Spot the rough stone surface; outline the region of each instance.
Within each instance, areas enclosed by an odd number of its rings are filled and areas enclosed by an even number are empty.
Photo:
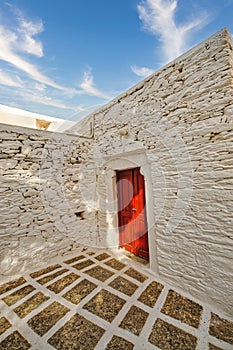
[[[96,243],[95,225],[89,226],[86,221],[90,220],[95,224],[95,214],[89,213],[83,200],[82,191],[78,183],[82,172],[79,158],[84,160],[88,153],[90,141],[72,136],[58,134],[42,131],[0,124],[0,136],[2,140],[0,147],[0,174],[1,178],[0,201],[0,263],[1,279],[22,272],[30,266],[40,266],[41,261],[46,261],[60,254],[64,254],[68,252],[82,244]],[[82,212],[82,218],[79,217],[80,207]],[[93,183],[93,178],[89,178],[88,182]],[[70,161],[75,157],[76,161]]]
[[[162,278],[173,283],[177,287],[182,289],[218,308],[231,318],[233,307],[231,292],[233,271],[232,267],[233,209],[233,104],[233,62],[232,39],[226,30],[222,30],[161,69],[96,112],[94,112],[95,124],[95,138],[93,148],[93,158],[97,171],[97,185],[99,200],[98,220],[100,244],[111,246],[118,243],[115,239],[117,231],[112,228],[117,226],[115,178],[114,171],[124,168],[140,167],[145,175],[149,231],[150,259],[150,267]],[[88,116],[85,123],[90,122],[94,116]],[[72,129],[79,131],[79,123]]]
[[[20,273],[32,266],[36,267],[59,254],[63,255],[82,245],[90,246],[118,246],[116,188],[115,170],[140,166],[146,182],[146,197],[150,252],[150,267],[164,280],[219,309],[227,316],[232,316],[232,275],[233,179],[232,175],[233,167],[233,98],[233,61],[232,40],[227,30],[222,30],[164,67],[93,114],[83,120],[70,130],[71,136],[5,125],[1,125],[0,164],[1,183],[0,194],[0,239],[0,268],[2,280]],[[94,138],[79,137],[80,132],[86,135],[90,132],[90,122],[94,127]]]

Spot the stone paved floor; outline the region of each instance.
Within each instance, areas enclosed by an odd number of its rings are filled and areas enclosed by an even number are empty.
[[[10,281],[0,286],[0,350],[28,349],[89,350],[93,349],[100,350],[129,349],[144,350],[168,349],[175,350],[204,350],[233,349],[233,323],[222,318],[210,310],[208,306],[180,294],[155,277],[146,266],[130,259],[122,252],[85,250],[68,258],[62,258],[44,268]]]

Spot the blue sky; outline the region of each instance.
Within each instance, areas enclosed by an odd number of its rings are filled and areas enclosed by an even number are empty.
[[[233,0],[78,0],[0,0],[0,103],[34,112],[76,121],[84,115],[104,104],[141,80],[146,76],[224,27],[228,27],[229,31],[233,34]]]

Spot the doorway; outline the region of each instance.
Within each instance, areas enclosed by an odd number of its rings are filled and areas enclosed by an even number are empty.
[[[132,169],[117,171],[117,184],[118,206],[118,216],[119,238],[119,247],[123,248],[137,256],[141,257],[149,261],[149,255],[148,232],[146,211],[145,188],[144,176],[140,172],[140,168]]]

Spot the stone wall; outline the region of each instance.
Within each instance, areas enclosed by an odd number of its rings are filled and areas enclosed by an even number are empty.
[[[96,164],[97,174],[98,215],[100,244],[109,246],[118,244],[116,189],[115,171],[120,169],[140,166],[145,177],[147,192],[147,206],[149,225],[150,267],[163,279],[222,310],[228,317],[232,312],[232,280],[233,196],[233,88],[232,40],[226,29],[222,30],[183,55],[117,98],[94,114],[95,122],[95,142],[93,146],[93,160]],[[86,118],[87,123],[93,116]],[[78,125],[72,130],[78,130]]]
[[[21,273],[26,269],[39,266],[42,262],[70,251],[80,245],[91,244],[96,244],[95,213],[87,209],[89,204],[83,201],[87,188],[79,185],[79,180],[82,176],[82,162],[88,156],[91,140],[77,137],[0,124],[0,133],[2,141],[0,145],[0,168],[1,176],[0,199],[0,263],[1,279],[16,273]],[[94,183],[91,169],[86,179],[88,183]],[[86,224],[91,221],[93,225]]]
[[[232,42],[227,30],[223,30],[167,65],[90,116],[70,130],[73,135],[58,134],[4,125],[0,125],[1,136],[3,141],[1,145],[1,162],[0,217],[1,242],[0,247],[2,277],[21,272],[29,267],[35,266],[59,254],[63,254],[83,244],[90,246],[118,246],[116,177],[116,170],[140,167],[146,181],[146,198],[150,252],[150,267],[159,276],[170,283],[219,309],[229,317],[232,313],[232,277],[233,177],[233,108],[232,69],[233,65]],[[78,133],[88,133],[90,122],[94,123],[94,139],[78,137]]]

